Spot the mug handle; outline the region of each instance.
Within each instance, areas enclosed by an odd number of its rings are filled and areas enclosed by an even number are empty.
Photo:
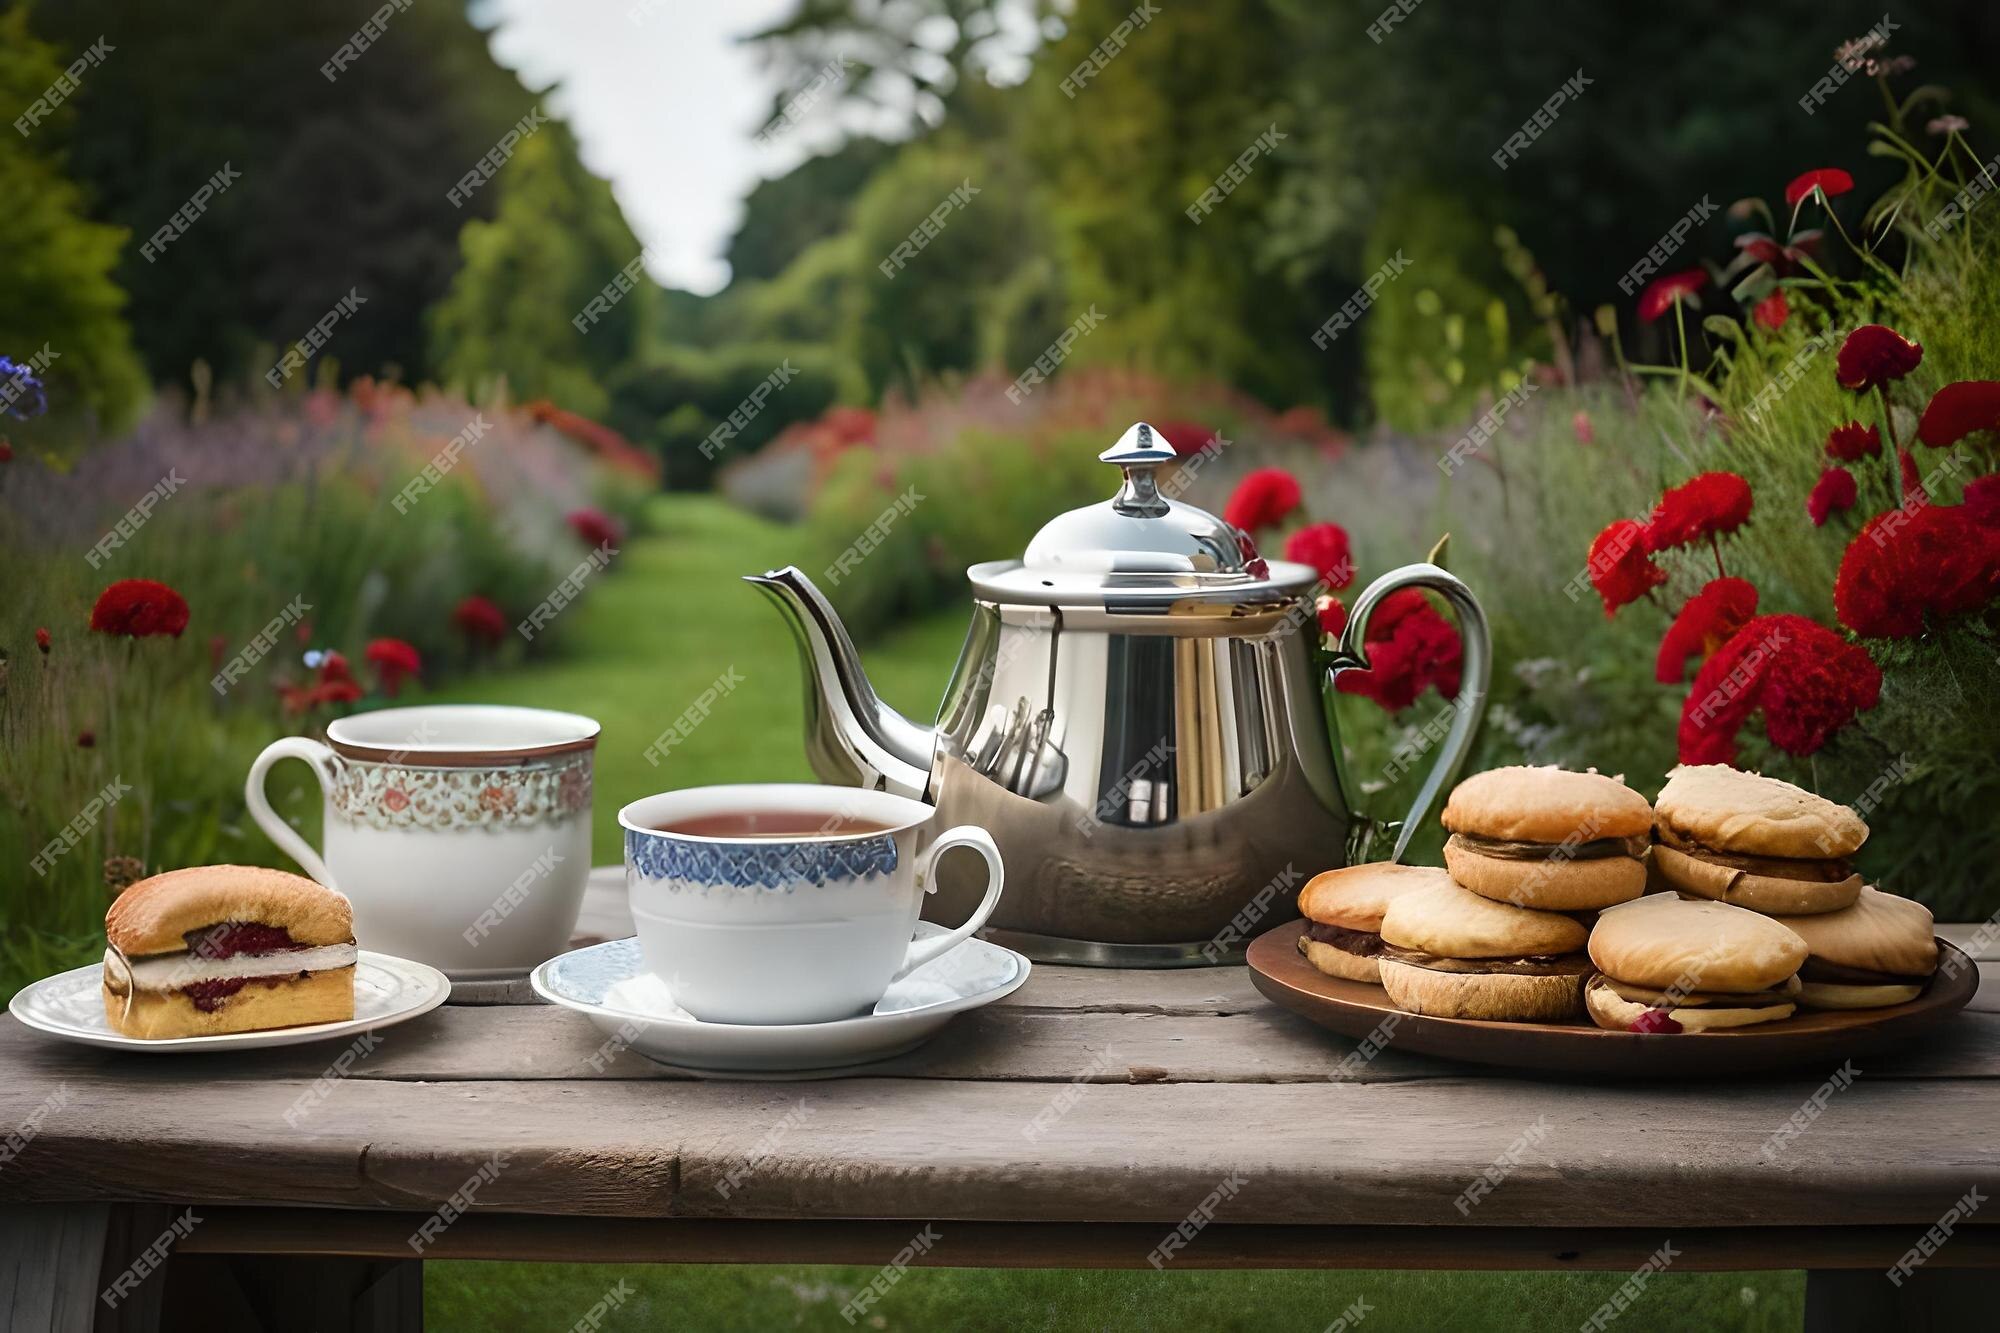
[[[276,845],[299,864],[311,878],[330,889],[339,890],[323,859],[271,806],[265,794],[265,783],[268,772],[275,763],[286,758],[302,759],[310,764],[325,795],[337,779],[336,757],[329,747],[305,737],[286,737],[273,742],[262,751],[252,765],[246,780],[245,799],[252,818]]]
[[[920,966],[940,956],[971,936],[984,925],[999,901],[1004,881],[1004,870],[1000,852],[990,835],[985,829],[972,825],[959,825],[941,834],[928,851],[918,879],[927,892],[935,892],[935,867],[943,852],[965,845],[977,850],[987,863],[989,880],[984,898],[965,923],[943,935],[911,942],[902,965],[890,980],[899,980]]]

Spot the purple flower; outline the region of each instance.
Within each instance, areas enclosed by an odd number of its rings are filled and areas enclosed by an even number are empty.
[[[26,419],[41,415],[46,411],[47,403],[43,384],[29,365],[20,364],[4,356],[0,356],[0,415],[10,415],[18,419]]]

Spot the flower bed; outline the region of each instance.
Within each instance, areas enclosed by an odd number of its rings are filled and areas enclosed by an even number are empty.
[[[208,861],[283,861],[243,816],[242,785],[250,760],[273,736],[317,728],[331,715],[419,695],[428,683],[540,651],[546,639],[514,628],[597,548],[613,550],[653,479],[643,456],[620,453],[617,441],[573,439],[576,423],[359,381],[345,396],[321,389],[194,420],[182,404],[162,405],[128,436],[87,453],[65,471],[19,454],[0,466],[0,549],[8,553],[9,594],[0,611],[0,739],[9,757],[0,775],[0,857],[21,870],[0,888],[0,978],[11,983],[87,957],[109,897],[126,881],[165,867]],[[272,784],[281,810],[309,824],[317,820],[318,795],[301,769]]]

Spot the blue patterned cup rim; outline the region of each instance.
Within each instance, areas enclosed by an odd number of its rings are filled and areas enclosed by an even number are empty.
[[[893,836],[931,819],[936,808],[918,800],[886,792],[806,783],[746,783],[702,786],[655,794],[627,804],[618,813],[619,824],[629,834],[688,843],[728,845],[786,843],[835,843]],[[865,820],[881,827],[850,833],[812,832],[763,838],[724,838],[662,830],[659,823],[744,811],[817,815],[829,820],[851,818]]]

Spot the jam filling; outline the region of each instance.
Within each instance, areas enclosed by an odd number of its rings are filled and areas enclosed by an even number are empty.
[[[1373,957],[1383,952],[1385,946],[1382,937],[1375,933],[1316,923],[1307,924],[1306,937],[1360,957]]]
[[[297,977],[287,976],[246,977],[197,981],[180,988],[180,993],[186,995],[197,1010],[206,1013],[216,1012],[233,996],[253,981],[266,986],[275,986],[306,977],[311,973],[300,972]]]
[[[1542,860],[1591,860],[1642,856],[1649,840],[1644,837],[1598,839],[1577,843],[1543,843],[1494,839],[1466,833],[1457,833],[1452,836],[1468,850],[1497,859],[1533,861]]]
[[[1628,1030],[1639,1033],[1662,1034],[1676,1034],[1684,1031],[1683,1025],[1664,1010],[1656,1008],[1649,1008],[1630,1022]]]
[[[183,937],[191,954],[204,960],[222,960],[242,954],[261,954],[305,947],[295,943],[286,928],[251,922],[230,921],[185,933]]]

